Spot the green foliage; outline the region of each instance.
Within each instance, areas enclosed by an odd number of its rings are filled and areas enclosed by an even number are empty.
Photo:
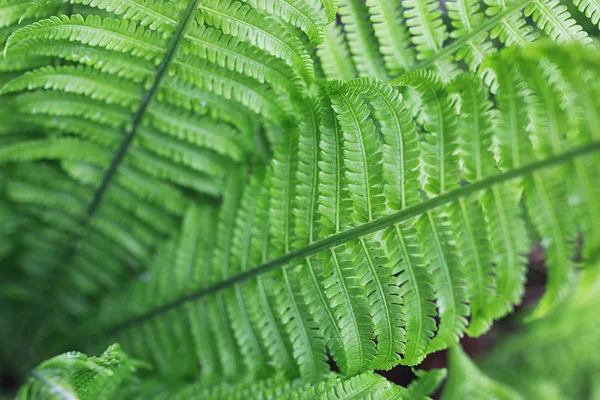
[[[318,384],[304,384],[299,381],[288,381],[280,377],[270,378],[266,380],[230,385],[222,385],[207,389],[198,384],[188,385],[173,393],[170,389],[163,386],[154,387],[147,391],[136,392],[135,390],[126,394],[128,399],[143,399],[147,398],[183,400],[192,398],[217,400],[222,399],[241,400],[250,398],[255,399],[324,399],[328,400],[349,399],[412,399],[408,390],[390,383],[384,378],[374,373],[365,373],[346,379],[333,375]]]
[[[546,318],[536,321],[528,326],[522,326],[518,333],[501,341],[479,364],[492,377],[498,381],[511,386],[520,392],[523,397],[531,399],[598,398],[598,360],[594,350],[600,346],[599,339],[595,329],[597,325],[597,311],[600,300],[598,290],[600,282],[595,261],[590,267],[579,279],[576,290],[572,296]]]
[[[125,382],[130,379],[134,370],[134,364],[120,348],[117,344],[110,346],[100,357],[89,357],[77,352],[71,352],[51,358],[38,366],[32,371],[29,378],[17,395],[17,400],[38,399],[92,399],[96,400],[111,399]]]
[[[0,330],[2,361],[23,369],[64,347],[90,349],[118,340],[129,355],[149,363],[153,370],[118,394],[124,398],[421,398],[435,391],[446,371],[417,372],[419,379],[404,390],[373,373],[402,365],[416,366],[431,353],[451,348],[447,398],[513,393],[481,372],[456,345],[465,334],[478,337],[522,302],[528,252],[534,242],[543,246],[548,267],[547,290],[529,318],[544,321],[578,295],[577,279],[587,280],[600,244],[600,79],[600,57],[587,26],[599,24],[596,1],[574,1],[570,9],[557,0],[448,0],[442,8],[438,0],[366,0],[322,0],[192,0],[188,1],[134,0],[0,0],[0,35],[6,57],[0,63],[0,217],[0,260],[8,266],[0,290],[0,314],[15,330]],[[68,389],[73,368],[66,363],[57,378]],[[15,361],[15,349],[28,348],[24,359]],[[24,308],[22,325],[16,307]]]
[[[450,373],[448,381],[446,385],[442,399],[448,400],[470,398],[476,397],[484,399],[497,400],[507,400],[511,399],[520,400],[524,398],[508,386],[506,386],[485,376],[468,357],[458,345],[450,349],[449,354],[449,363]]]

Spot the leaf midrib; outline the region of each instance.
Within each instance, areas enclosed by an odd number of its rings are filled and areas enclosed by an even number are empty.
[[[102,32],[108,36],[137,43],[139,45],[153,50],[158,52],[162,52],[163,48],[148,41],[141,40],[140,38],[127,35],[125,33],[106,30],[101,26],[89,26],[78,24],[76,20],[75,22],[69,20],[69,24],[61,25],[52,25],[42,26],[37,28],[37,32],[46,30],[50,31],[59,29],[64,26],[69,26],[77,28],[83,31],[90,31],[94,32],[97,31]],[[8,41],[5,50],[6,53],[12,48],[23,46],[30,40],[32,41],[39,39],[36,37],[29,39],[27,37],[13,47],[9,47]],[[168,55],[165,55],[165,59],[169,56]]]
[[[145,92],[137,109],[132,119],[131,126],[125,137],[124,137],[105,174],[103,180],[94,195],[88,206],[88,213],[86,219],[90,219],[94,215],[102,200],[105,192],[108,186],[114,177],[119,166],[123,160],[132,142],[133,138],[141,125],[142,120],[161,83],[168,69],[168,67],[174,59],[176,51],[184,35],[186,29],[196,7],[197,0],[191,0],[186,9],[181,21],[173,35],[167,48],[163,59],[158,67],[151,87]]]
[[[411,70],[417,70],[427,68],[444,58],[453,54],[465,46],[465,44],[478,35],[482,33],[490,30],[504,19],[514,12],[524,8],[533,2],[535,0],[522,0],[522,2],[516,2],[512,5],[507,7],[484,23],[470,31],[467,35],[461,37],[452,42],[447,46],[443,46],[435,55],[415,65]],[[398,81],[404,74],[388,82],[391,86],[396,85]]]
[[[272,63],[263,63],[259,60],[253,58],[242,51],[236,51],[238,48],[229,48],[221,43],[220,41],[215,43],[199,35],[186,35],[186,39],[190,42],[195,43],[199,46],[203,46],[216,52],[221,52],[222,54],[226,54],[232,57],[236,57],[248,64],[254,66],[254,68],[263,68],[268,71],[272,76],[278,76],[281,81],[286,82],[288,86],[293,88],[294,84],[290,78],[270,65]],[[238,42],[242,44],[246,42]]]
[[[210,5],[204,4],[197,7],[205,12],[216,14],[220,18],[224,20],[232,20],[243,26],[245,26],[250,29],[255,29],[275,42],[281,44],[283,48],[287,49],[296,59],[296,61],[303,59],[289,44],[282,40],[277,36],[260,27],[260,26],[249,21],[244,20],[237,15],[228,14],[222,11],[217,8],[211,8]],[[250,38],[250,33],[245,35]],[[266,26],[269,23],[265,21]],[[303,64],[302,62],[299,63]]]
[[[211,77],[215,77],[229,83],[233,87],[239,86],[243,87],[256,96],[264,101],[276,110],[280,110],[278,103],[277,97],[267,95],[266,93],[262,93],[257,89],[253,88],[242,81],[238,81],[229,77],[234,75],[230,72],[226,70],[226,74],[221,75],[209,69],[202,68],[201,66],[191,63],[186,60],[178,60],[173,63],[191,70],[200,75]],[[245,77],[247,76],[237,73],[240,76]]]
[[[203,289],[192,292],[173,301],[153,309],[143,314],[129,319],[104,330],[103,334],[110,336],[179,307],[189,302],[197,300],[276,269],[281,268],[294,260],[312,256],[320,252],[343,244],[351,240],[377,232],[395,224],[405,221],[432,210],[442,205],[503,183],[529,174],[536,171],[568,162],[573,159],[600,151],[600,141],[539,161],[458,188],[389,215],[371,221],[312,243],[301,249],[295,250],[275,259],[263,263],[242,273]]]
[[[73,235],[68,243],[63,260],[60,266],[58,279],[53,280],[48,289],[50,293],[54,292],[60,285],[65,278],[65,272],[71,264],[76,254],[79,242],[84,239],[86,230],[91,220],[97,212],[103,200],[108,187],[115,176],[127,153],[140,126],[148,108],[161,84],[174,57],[196,8],[198,0],[191,0],[188,5],[176,30],[173,34],[165,51],[165,55],[157,69],[151,86],[142,96],[138,107],[131,120],[131,124],[120,144],[91,199],[87,206],[86,213],[80,221],[78,230]]]

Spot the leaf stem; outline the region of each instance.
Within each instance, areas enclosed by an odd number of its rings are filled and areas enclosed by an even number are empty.
[[[475,28],[465,35],[451,42],[449,45],[445,46],[433,56],[418,63],[410,71],[428,68],[437,61],[453,54],[459,50],[470,40],[476,36],[491,29],[499,23],[503,19],[515,12],[526,7],[535,0],[516,0],[512,5],[508,6],[503,10],[491,18],[487,19],[486,22]],[[404,74],[403,74],[387,82],[389,84],[393,86],[398,84],[398,82]]]
[[[372,221],[312,243],[301,249],[292,251],[280,257],[263,263],[211,286],[190,293],[175,300],[155,308],[145,313],[108,328],[103,332],[109,336],[117,334],[133,326],[163,314],[173,309],[178,308],[192,301],[199,300],[211,294],[217,293],[234,285],[242,283],[252,278],[282,267],[297,259],[310,257],[320,252],[343,244],[349,241],[377,232],[395,224],[403,222],[446,204],[499,184],[521,177],[542,169],[553,167],[566,163],[577,157],[588,155],[600,150],[600,142],[592,142],[588,146],[577,148],[568,152],[526,165],[461,187],[384,217]]]

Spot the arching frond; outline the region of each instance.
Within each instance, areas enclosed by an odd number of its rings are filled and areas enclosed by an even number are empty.
[[[579,11],[585,14],[587,18],[589,18],[594,24],[598,24],[600,20],[600,3],[596,0],[573,0],[573,4],[578,7]]]
[[[452,24],[455,29],[450,33],[450,37],[454,38],[469,37],[481,25],[486,21],[479,1],[459,0],[454,1],[449,1],[444,5],[448,10],[448,15],[452,21]],[[457,60],[464,59],[472,71],[477,71],[483,60],[487,55],[496,51],[496,49],[487,37],[487,32],[481,32],[467,40],[464,46],[456,55]]]
[[[93,99],[98,99],[110,104],[116,104],[129,109],[140,100],[138,86],[88,68],[68,66],[60,66],[58,67],[44,67],[27,73],[13,80],[2,88],[0,95],[17,91],[39,89],[59,90],[84,95]]]
[[[339,13],[344,27],[353,61],[360,76],[369,76],[378,78],[384,80],[388,78],[374,41],[373,27],[368,22],[368,8],[361,2],[354,0],[342,0],[340,3]]]
[[[411,38],[417,53],[417,60],[426,60],[434,57],[442,50],[444,41],[447,39],[448,35],[447,29],[442,20],[441,16],[440,3],[436,0],[404,0],[403,5],[405,8],[405,18]],[[453,65],[451,60],[443,59],[434,63],[443,80],[448,80],[452,78],[456,72],[456,67]]]
[[[91,15],[85,18],[80,15],[75,15],[71,17],[66,16],[49,18],[24,27],[13,33],[6,43],[5,50],[5,55],[17,55],[26,53],[40,45],[44,40],[53,39],[76,41],[84,44],[106,48],[117,52],[128,53],[150,60],[158,59],[166,46],[161,36],[127,21],[100,17]]]
[[[306,51],[299,40],[287,33],[283,27],[274,20],[238,1],[224,0],[211,0],[199,4],[199,24],[206,23],[219,29],[225,33],[235,36],[240,40],[246,41],[281,59],[298,71],[306,78],[310,79],[314,73],[312,63]]]
[[[475,336],[487,331],[492,321],[507,313],[520,299],[524,277],[523,255],[528,240],[525,228],[511,229],[526,224],[518,208],[522,192],[527,201],[528,222],[552,239],[547,248],[558,256],[573,254],[572,237],[566,234],[568,226],[583,224],[572,219],[568,224],[554,219],[558,201],[569,192],[562,182],[571,162],[591,156],[598,146],[581,123],[570,131],[578,137],[576,146],[559,137],[555,153],[546,151],[545,136],[533,141],[522,133],[548,135],[549,114],[564,122],[560,112],[539,106],[556,104],[558,97],[540,71],[537,55],[544,54],[552,64],[552,47],[537,47],[535,51],[503,53],[489,64],[498,78],[497,109],[494,113],[485,87],[472,75],[462,75],[446,86],[432,73],[419,72],[404,77],[399,88],[363,79],[347,83],[329,82],[325,88],[325,113],[314,114],[315,104],[308,106],[302,125],[278,147],[272,170],[260,178],[270,194],[271,201],[243,201],[240,227],[234,236],[265,250],[253,270],[246,265],[237,275],[226,275],[211,289],[204,289],[180,302],[197,301],[215,304],[211,290],[228,299],[240,286],[235,308],[220,308],[231,318],[240,319],[244,296],[261,294],[256,278],[272,287],[260,300],[267,307],[275,306],[282,320],[272,322],[268,337],[286,338],[278,348],[292,347],[293,360],[288,359],[305,380],[315,380],[324,356],[322,342],[329,346],[342,371],[353,374],[366,369],[385,369],[401,363],[415,365],[431,352],[452,346],[466,332]],[[547,297],[537,314],[542,314],[559,302],[569,280],[551,277]],[[249,309],[247,324],[235,324],[239,342],[248,340],[251,326],[260,331]],[[566,263],[549,276],[570,276],[575,267]],[[252,218],[262,215],[259,231],[247,230]],[[317,134],[311,118],[324,120],[324,127]],[[598,89],[582,75],[577,75],[592,93]],[[545,208],[544,198],[551,199],[546,209],[530,211],[529,203]],[[138,321],[151,321],[154,315],[143,314]],[[407,107],[401,103],[401,89],[408,98]],[[586,107],[585,96],[579,96],[579,107]],[[537,179],[548,174],[554,176],[552,185],[544,178]],[[315,179],[319,187],[318,198],[313,190]],[[553,64],[553,71],[560,71],[560,64]],[[321,138],[317,153],[315,138]],[[321,203],[313,214],[315,200]],[[395,190],[385,188],[394,181]],[[474,129],[481,134],[468,135]]]
[[[409,70],[414,65],[415,59],[414,51],[410,46],[408,33],[404,25],[404,21],[401,8],[385,1],[372,0],[366,3],[370,14],[370,18],[373,22],[373,29],[379,43],[379,47],[387,69],[393,75],[398,74],[400,72]]]
[[[344,36],[339,26],[332,24],[328,24],[325,29],[324,41],[317,49],[317,54],[319,57],[324,74],[327,79],[341,79],[348,80],[353,79],[356,75],[355,67],[349,56],[349,50],[344,40]]]
[[[465,334],[479,337],[526,299],[522,312],[534,327],[556,323],[554,348],[570,340],[567,325],[552,317],[564,311],[593,320],[584,281],[593,289],[600,246],[600,56],[594,42],[599,16],[597,0],[575,0],[568,6],[559,0],[401,0],[340,0],[322,0],[32,0],[0,0],[0,37],[5,54],[0,63],[0,253],[3,275],[0,291],[0,361],[18,373],[68,346],[95,351],[118,340],[126,351],[149,365],[132,380],[133,364],[114,346],[108,358],[59,357],[33,371],[23,397],[141,399],[235,398],[328,399],[427,399],[445,377],[445,370],[414,371],[417,378],[403,389],[373,372],[417,365],[432,353],[449,348],[450,373],[444,397],[520,396],[497,381],[513,380],[520,393],[537,393],[512,375],[479,370],[457,346]],[[528,254],[535,244],[544,253],[546,289],[535,308],[524,296]],[[510,350],[502,362],[515,364]]]
[[[112,345],[99,357],[88,357],[80,353],[70,352],[53,358],[44,362],[35,368],[27,382],[21,389],[17,395],[18,400],[47,398],[64,399],[107,399],[114,395],[121,385],[130,379],[135,365],[122,351],[118,345]]]
[[[149,29],[161,32],[172,32],[176,27],[181,5],[170,2],[164,2],[161,0],[140,0],[132,2],[131,1],[113,0],[35,0],[28,3],[26,11],[22,16],[26,18],[35,15],[40,9],[48,4],[66,2],[73,4],[79,4],[105,10],[114,14],[122,17],[127,20],[138,23],[142,26],[148,26]]]
[[[251,46],[217,30],[206,26],[193,26],[188,34],[187,39],[184,43],[184,51],[236,72],[242,73],[257,80],[262,83],[267,82],[279,89],[285,89],[289,90],[299,85],[300,77],[290,69],[282,62]]]
[[[299,28],[306,33],[310,41],[313,45],[317,45],[321,43],[323,39],[323,34],[325,22],[320,14],[310,3],[305,0],[286,0],[282,1],[262,0],[249,0],[248,4],[254,8],[263,11],[268,14],[278,16],[283,20]]]

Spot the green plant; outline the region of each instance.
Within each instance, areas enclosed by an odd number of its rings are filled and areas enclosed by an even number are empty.
[[[503,338],[480,362],[481,371],[476,367],[458,347],[451,350],[449,366],[450,374],[443,398],[461,398],[484,397],[487,393],[491,394],[490,398],[507,399],[560,399],[571,398],[594,399],[598,398],[598,359],[592,349],[598,349],[600,340],[593,327],[597,324],[598,290],[600,282],[599,276],[596,261],[593,269],[588,269],[578,278],[573,295],[554,310],[546,317],[527,324],[520,323],[517,327],[517,331]]]
[[[21,389],[17,398],[18,400],[35,399],[112,399],[121,383],[129,378],[135,369],[134,365],[121,350],[118,345],[112,345],[99,357],[88,357],[80,353],[70,352],[53,358],[44,362],[33,370],[27,384]]]
[[[360,398],[399,398],[432,394],[444,373],[425,374],[406,390],[373,373],[400,365],[418,366],[428,354],[455,346],[463,335],[480,336],[518,304],[523,296],[528,249],[535,240],[543,245],[548,266],[547,290],[530,318],[543,319],[573,295],[580,262],[595,260],[600,244],[599,124],[600,56],[593,41],[600,12],[598,1],[575,1],[568,7],[557,0],[500,1],[446,0],[443,13],[436,0],[403,0],[401,8],[388,1],[321,0],[279,0],[103,1],[0,0],[0,39],[6,43],[1,63],[0,210],[3,220],[1,257],[9,265],[0,292],[5,300],[0,310],[8,328],[1,331],[3,359],[24,367],[67,348],[98,350],[117,340],[132,357],[152,364],[146,378],[124,390],[124,398],[191,398],[299,397]],[[468,361],[450,363],[466,370]],[[547,42],[529,44],[542,36]]]

